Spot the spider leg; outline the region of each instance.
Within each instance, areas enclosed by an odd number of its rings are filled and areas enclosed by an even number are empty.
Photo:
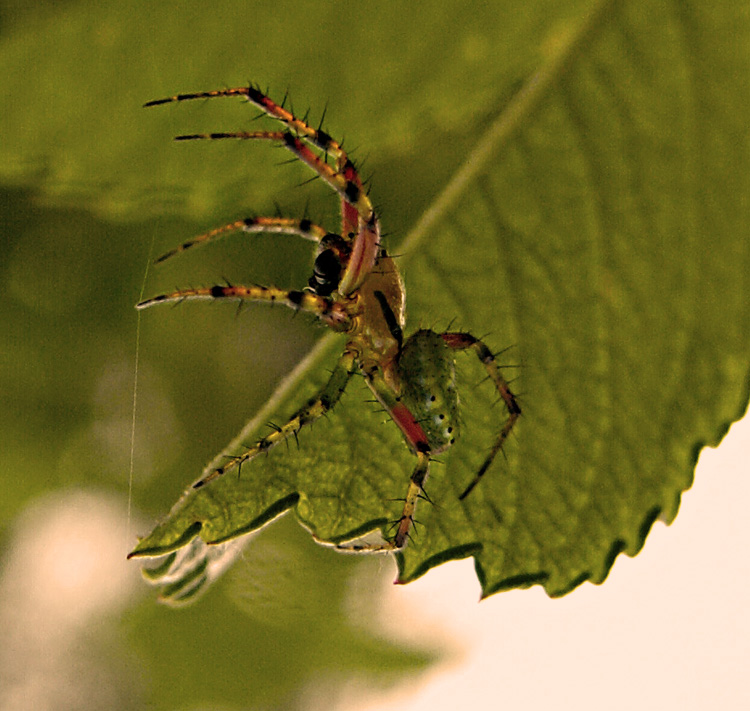
[[[272,432],[258,441],[241,454],[233,457],[223,466],[206,470],[203,477],[193,484],[194,489],[201,488],[234,468],[238,467],[292,437],[296,438],[302,428],[323,416],[337,404],[351,376],[357,367],[355,353],[348,346],[334,368],[328,381],[319,394],[293,415],[284,425],[274,428]]]
[[[258,233],[267,233],[291,235],[295,235],[312,241],[319,242],[326,236],[327,232],[324,228],[306,219],[301,219],[277,217],[249,217],[216,228],[192,238],[175,248],[165,253],[155,260],[155,263],[160,263],[191,248],[217,239],[231,232],[241,231],[253,234]]]
[[[339,194],[342,199],[355,210],[360,218],[366,223],[374,219],[374,212],[372,204],[362,185],[354,167],[348,159],[343,170],[329,164],[306,145],[303,139],[288,131],[239,131],[235,132],[218,132],[180,135],[174,138],[179,141],[194,140],[216,140],[229,139],[252,140],[268,140],[280,143],[316,173]]]
[[[359,288],[373,268],[380,250],[380,230],[376,214],[355,167],[343,152],[335,168],[310,149],[303,139],[288,131],[239,131],[235,132],[220,132],[177,136],[175,140],[213,140],[228,139],[267,140],[280,143],[311,169],[339,194],[342,208],[342,238],[352,242],[351,254],[343,273],[338,290],[342,295],[349,295]]]
[[[378,368],[370,368],[363,371],[367,382],[376,397],[402,432],[410,448],[417,457],[417,463],[412,473],[404,500],[404,505],[401,515],[396,523],[396,531],[392,539],[378,543],[342,543],[335,546],[338,550],[346,552],[393,552],[403,549],[408,542],[418,501],[424,496],[423,488],[429,473],[429,464],[431,456],[431,448],[422,428],[385,379]]]
[[[272,100],[255,87],[248,87],[212,93],[220,96],[241,94],[272,118],[282,122],[297,135],[336,160],[336,169],[348,183],[362,191],[362,182],[356,169],[344,150],[341,144],[320,128],[314,129],[306,121],[298,119],[289,111]],[[363,213],[356,204],[352,204],[342,197],[342,234],[346,236],[350,234],[355,235],[359,230],[359,216],[367,221],[367,212]],[[368,200],[366,210],[373,210]]]
[[[286,290],[274,287],[230,285],[184,289],[152,297],[137,304],[136,309],[144,309],[158,304],[179,302],[189,300],[208,299],[212,300],[227,299],[243,300],[283,304],[295,310],[309,313],[319,318],[335,331],[348,331],[351,326],[351,318],[344,305],[308,291]]]
[[[473,349],[495,386],[507,409],[508,415],[488,455],[471,482],[458,498],[462,500],[468,496],[488,469],[497,455],[501,450],[510,432],[521,414],[521,409],[507,382],[501,372],[492,353],[486,345],[480,340],[468,333],[456,332],[448,332],[440,335],[450,348],[457,350]]]
[[[179,139],[260,138],[279,140],[339,193],[341,202],[342,222],[342,237],[353,242],[352,252],[341,279],[339,290],[343,295],[350,295],[361,286],[374,265],[380,248],[380,233],[376,215],[356,168],[340,144],[322,129],[315,129],[305,121],[297,118],[293,113],[272,100],[256,87],[252,86],[180,94],[148,102],[144,106],[152,106],[181,101],[236,96],[244,97],[268,115],[284,124],[288,130],[279,132],[246,132],[199,134],[178,137]],[[306,143],[335,158],[335,168],[311,151]]]
[[[246,132],[199,134],[178,137],[182,140],[194,139],[245,138],[273,138],[283,141],[286,146],[333,187],[340,194],[342,219],[342,234],[345,239],[353,241],[352,256],[343,273],[340,285],[340,294],[349,295],[359,288],[375,263],[379,249],[379,229],[374,211],[356,168],[340,144],[322,129],[313,127],[251,85],[250,86],[181,94],[147,102],[146,107],[181,101],[237,96],[244,97],[273,119],[280,121],[288,130],[280,132]],[[314,154],[305,144],[309,144],[335,160],[335,168]]]
[[[239,96],[244,97],[269,116],[283,123],[290,129],[321,150],[332,156],[342,165],[346,162],[347,157],[340,144],[324,131],[312,127],[304,121],[297,118],[288,110],[275,102],[254,86],[182,94],[147,102],[145,107],[189,100]]]
[[[404,505],[400,518],[395,522],[396,532],[393,538],[382,542],[368,543],[342,543],[334,545],[336,549],[343,552],[360,553],[382,553],[395,552],[404,548],[408,542],[411,529],[414,524],[414,517],[418,500],[424,497],[422,487],[429,473],[429,463],[430,459],[429,452],[417,451],[418,462],[412,474],[404,501]]]

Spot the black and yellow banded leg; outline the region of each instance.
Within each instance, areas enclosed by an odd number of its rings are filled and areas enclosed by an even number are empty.
[[[202,487],[233,469],[237,468],[259,455],[268,451],[278,444],[292,437],[296,438],[301,429],[322,417],[336,405],[352,374],[356,369],[356,359],[353,351],[347,348],[335,366],[329,380],[317,396],[313,398],[284,424],[256,442],[243,453],[231,458],[224,466],[207,471],[192,487],[197,489]]]
[[[235,139],[250,140],[264,140],[276,142],[284,146],[322,178],[347,203],[357,212],[363,223],[367,223],[373,219],[374,210],[371,202],[353,166],[348,160],[344,170],[331,165],[309,148],[302,139],[288,131],[237,131],[235,132],[217,132],[181,135],[174,138],[179,141]]]
[[[341,237],[352,244],[351,256],[346,265],[339,284],[339,292],[348,297],[360,287],[375,264],[380,248],[380,233],[378,219],[356,168],[340,144],[320,128],[314,128],[281,105],[274,102],[255,86],[180,94],[148,102],[144,106],[153,106],[190,100],[237,96],[244,97],[272,118],[284,124],[285,131],[247,131],[203,133],[177,136],[176,140],[255,139],[272,141],[282,145],[308,166],[337,192],[341,201],[342,223]],[[328,156],[334,158],[334,165],[329,164]]]
[[[335,331],[347,331],[351,329],[352,320],[345,305],[311,292],[282,289],[270,286],[224,286],[216,285],[173,291],[167,294],[160,294],[135,305],[137,309],[146,309],[159,304],[179,303],[183,301],[192,301],[200,299],[217,301],[223,299],[245,301],[255,301],[273,304],[281,304],[297,311],[302,311],[318,318]]]
[[[253,286],[216,285],[211,287],[189,288],[159,295],[152,297],[137,304],[135,308],[144,309],[158,304],[177,303],[188,300],[243,300],[282,304],[297,311],[303,311],[319,318],[336,331],[348,331],[351,324],[351,318],[342,305],[331,300],[308,291],[286,290],[273,287]]]
[[[507,409],[508,415],[489,453],[477,472],[474,478],[458,498],[463,500],[474,489],[488,469],[497,455],[502,449],[503,445],[521,414],[521,409],[507,382],[501,372],[492,353],[486,345],[480,340],[468,333],[455,332],[440,334],[444,341],[450,348],[457,350],[465,350],[470,349],[474,351],[487,372],[490,379],[494,384]]]
[[[318,243],[326,236],[327,232],[324,228],[306,219],[301,219],[278,217],[249,217],[221,226],[194,237],[156,259],[156,263],[162,262],[193,247],[215,240],[229,233],[241,231],[253,234],[261,233],[280,234],[298,236]]]
[[[277,120],[321,150],[335,158],[340,165],[344,164],[348,159],[340,144],[333,139],[328,133],[319,128],[315,129],[306,122],[294,116],[292,112],[275,102],[254,86],[241,87],[190,93],[185,93],[147,102],[144,106],[146,107],[190,100],[204,99],[239,96],[245,98],[273,119]]]

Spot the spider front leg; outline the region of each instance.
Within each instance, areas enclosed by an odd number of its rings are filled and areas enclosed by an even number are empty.
[[[177,303],[187,300],[211,300],[230,299],[283,304],[292,309],[309,313],[317,317],[334,330],[339,331],[349,331],[351,320],[346,305],[308,291],[286,290],[273,287],[230,285],[217,285],[209,287],[189,288],[155,296],[137,304],[136,309],[145,309],[158,304]]]
[[[313,152],[303,139],[288,131],[238,131],[234,132],[218,132],[177,136],[174,140],[210,140],[231,139],[271,141],[282,145],[315,172],[324,181],[340,195],[342,211],[342,237],[346,240],[352,240],[352,248],[338,287],[341,294],[350,295],[363,284],[375,263],[380,247],[380,230],[377,217],[356,169],[342,150],[335,166],[329,165],[326,160]]]
[[[459,497],[461,501],[468,496],[489,468],[496,457],[521,414],[521,409],[507,382],[504,378],[496,362],[493,354],[483,342],[469,333],[456,332],[441,333],[441,337],[448,347],[454,350],[474,350],[496,388],[507,409],[508,415],[489,453],[477,472],[474,478]]]
[[[268,451],[278,444],[298,435],[303,427],[314,422],[332,409],[338,402],[352,374],[356,369],[356,359],[353,351],[347,347],[334,368],[328,381],[319,394],[293,415],[286,423],[258,441],[241,454],[230,458],[224,466],[210,469],[193,485],[193,489],[199,489],[232,469],[241,467],[243,463],[250,461],[260,454]]]
[[[216,228],[197,236],[170,250],[156,259],[154,263],[160,263],[191,248],[217,239],[227,234],[240,231],[251,234],[266,233],[290,235],[298,236],[319,243],[328,235],[327,230],[305,218],[301,219],[278,217],[248,217]]]
[[[174,102],[223,97],[242,96],[285,127],[283,131],[249,131],[217,132],[176,136],[176,140],[217,139],[246,139],[271,141],[282,145],[308,166],[340,195],[342,215],[341,238],[351,242],[351,250],[337,285],[339,293],[347,297],[360,288],[376,263],[380,248],[380,230],[377,216],[356,168],[340,144],[320,128],[315,128],[295,116],[282,105],[276,103],[252,85],[245,87],[180,94],[148,102],[144,106],[154,106]],[[335,165],[328,164],[328,156],[334,157]]]

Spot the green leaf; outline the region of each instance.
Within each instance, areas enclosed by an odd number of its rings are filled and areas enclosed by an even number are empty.
[[[183,131],[246,128],[254,115],[238,101],[138,110],[145,100],[181,91],[260,81],[277,95],[290,85],[297,105],[319,117],[326,102],[329,132],[346,137],[377,171],[373,193],[406,279],[410,326],[461,327],[483,336],[517,371],[524,415],[506,452],[463,506],[455,498],[472,476],[503,414],[476,363],[461,356],[464,438],[434,466],[428,489],[434,504],[419,507],[420,532],[400,560],[400,579],[409,581],[443,559],[474,554],[485,593],[538,581],[556,595],[585,579],[602,581],[618,551],[637,552],[655,516],[673,519],[701,445],[716,443],[747,400],[748,20],[744,4],[732,1],[707,10],[697,3],[617,2],[445,3],[441,8],[394,2],[388,12],[340,3],[217,3],[184,13],[178,7],[129,1],[118,3],[67,3],[65,14],[41,4],[5,21],[0,53],[5,71],[0,119],[0,176],[6,184],[35,188],[35,195],[129,218],[165,211],[220,221],[267,209],[273,198],[296,199],[298,176],[276,167],[277,152],[231,145],[175,146],[168,138]],[[174,549],[201,526],[201,540],[224,540],[262,524],[287,505],[320,537],[336,539],[395,518],[413,462],[394,427],[362,404],[370,394],[354,381],[336,412],[300,438],[300,450],[281,448],[198,496],[189,495],[137,550],[142,553]],[[324,378],[342,343],[329,337],[307,358],[241,435],[244,442],[263,434],[266,420],[282,421]],[[10,274],[14,292],[27,300],[58,293],[61,286],[31,291],[17,251]],[[44,225],[29,251],[58,264]],[[69,261],[60,282],[86,285],[84,262]],[[253,250],[247,280],[272,281],[263,262]],[[196,278],[187,258],[165,280]],[[193,323],[199,311],[185,309],[179,317]],[[310,41],[310,27],[326,29]],[[149,325],[167,317],[153,313]]]
[[[457,498],[478,467],[504,415],[475,362],[461,362],[463,438],[434,464],[427,489],[432,503],[419,506],[419,530],[399,559],[399,581],[408,582],[444,560],[473,555],[484,594],[540,583],[550,595],[563,595],[585,580],[603,582],[618,553],[637,554],[655,518],[670,522],[677,513],[681,492],[690,486],[696,457],[703,444],[715,445],[747,403],[750,320],[746,289],[750,258],[747,240],[749,48],[747,11],[739,1],[709,8],[699,3],[600,2],[550,35],[536,68],[509,99],[477,135],[474,148],[396,251],[402,254],[410,327],[453,325],[484,337],[497,350],[510,346],[502,362],[520,366],[514,388],[521,392],[524,415],[505,453],[465,502]],[[133,555],[154,556],[180,548],[197,532],[205,543],[224,542],[261,526],[289,507],[319,539],[339,541],[397,519],[413,461],[395,428],[371,407],[364,383],[355,378],[335,412],[300,436],[299,448],[281,446],[243,468],[241,478],[227,476],[200,490],[188,490],[163,523],[139,543]],[[262,434],[266,421],[281,422],[321,385],[343,344],[341,338],[326,336],[224,453],[232,453]],[[441,152],[442,142],[428,141],[430,151]],[[491,116],[491,100],[479,99]]]

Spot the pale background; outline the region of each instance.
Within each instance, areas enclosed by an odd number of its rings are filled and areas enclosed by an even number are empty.
[[[670,526],[655,524],[640,555],[632,559],[620,555],[603,586],[585,584],[565,598],[550,600],[539,588],[498,594],[476,605],[479,589],[470,560],[443,565],[411,585],[393,587],[384,603],[384,617],[396,634],[408,630],[418,640],[441,635],[455,641],[456,656],[415,683],[385,696],[374,694],[364,703],[362,689],[354,687],[339,708],[366,711],[429,711],[466,708],[589,710],[750,710],[750,610],[748,606],[750,518],[746,512],[750,498],[750,416],[734,425],[718,449],[703,449],[692,489],[685,494],[677,520]]]

